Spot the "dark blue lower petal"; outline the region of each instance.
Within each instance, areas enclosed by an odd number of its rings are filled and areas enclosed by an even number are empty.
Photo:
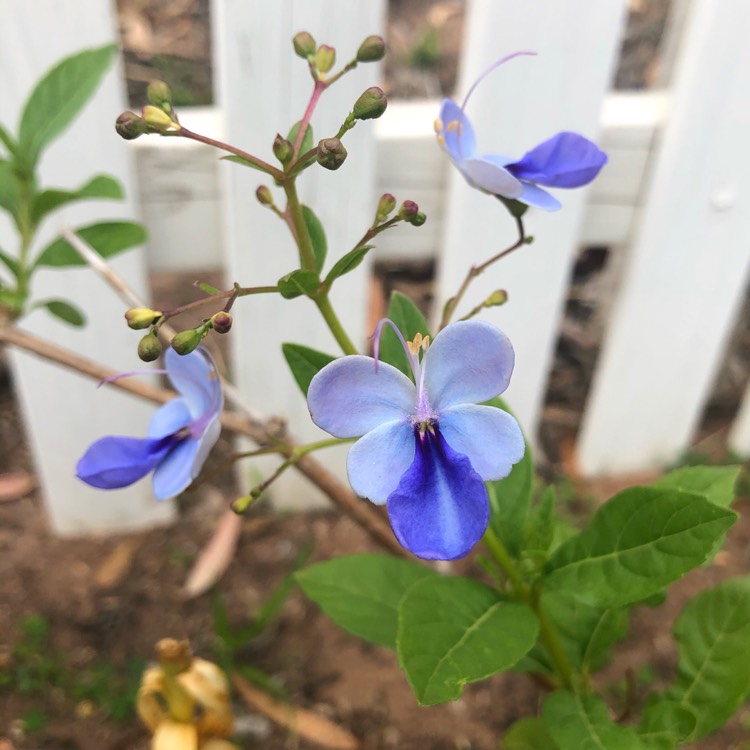
[[[392,527],[400,543],[417,556],[424,559],[451,560],[465,556],[482,537],[489,522],[489,506],[486,488],[481,478],[473,468],[467,457],[454,451],[445,441],[437,429],[434,434],[427,432],[422,436],[415,432],[415,460],[402,477],[396,490],[388,497],[387,506]]]
[[[182,439],[174,434],[159,438],[139,438],[115,436],[104,437],[92,444],[78,463],[76,474],[83,481],[92,486],[103,489],[112,489],[124,487],[134,483],[153,470]]]

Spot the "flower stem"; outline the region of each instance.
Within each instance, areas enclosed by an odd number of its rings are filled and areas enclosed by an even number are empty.
[[[291,222],[291,226],[298,249],[300,264],[303,269],[315,270],[315,262],[312,244],[302,211],[302,207],[297,192],[295,178],[284,182],[284,189],[287,199],[287,205],[286,214]]]
[[[222,299],[235,298],[258,294],[277,293],[279,288],[275,285],[271,286],[245,287],[235,288],[217,293],[185,304],[168,311],[164,311],[163,316],[164,320],[172,318],[192,310]]]
[[[307,129],[318,101],[324,90],[328,87],[328,83],[319,79],[315,79],[313,91],[302,119],[299,126],[294,145],[293,152],[293,160],[297,158]]]
[[[353,354],[358,354],[358,351],[346,332],[343,327],[331,304],[327,293],[322,293],[314,298],[315,303],[333,335],[344,353],[348,355]]]

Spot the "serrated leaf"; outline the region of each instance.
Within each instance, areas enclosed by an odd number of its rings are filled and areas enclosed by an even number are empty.
[[[525,717],[515,722],[508,730],[504,736],[501,745],[501,750],[559,750],[559,746],[555,742],[543,720],[537,717]]]
[[[85,325],[87,319],[81,310],[65,300],[54,299],[41,301],[35,304],[36,307],[44,307],[53,315],[63,321],[73,326],[78,327]]]
[[[113,43],[101,47],[84,50],[62,60],[46,73],[33,89],[23,109],[19,129],[19,151],[28,170],[33,169],[41,150],[62,133],[76,117],[95,91],[104,75],[111,65],[117,48]]]
[[[335,357],[302,345],[290,343],[282,343],[282,352],[299,387],[306,397],[310,382],[318,371],[335,359]]]
[[[312,247],[315,264],[315,270],[320,273],[324,265],[327,253],[327,242],[325,232],[322,224],[314,211],[304,204],[301,209]]]
[[[611,720],[604,702],[596,694],[576,695],[560,689],[547,697],[542,708],[542,718],[553,738],[561,750],[647,750],[634,730],[630,727],[618,724]]]
[[[659,591],[666,585],[706,561],[716,542],[736,520],[736,513],[711,504],[703,497],[671,489],[650,487],[633,487],[618,494],[599,509],[587,528],[561,545],[548,562],[545,586],[548,590],[567,590],[594,606],[605,609],[618,607],[641,600]]]
[[[146,231],[142,225],[134,222],[119,221],[121,222],[102,222],[75,229],[75,233],[105,259],[130,248],[144,243],[146,239]],[[40,254],[33,265],[38,266],[65,267],[72,266],[84,266],[85,262],[74,248],[63,238],[58,238],[49,244]]]
[[[675,683],[663,695],[666,700],[675,702],[696,716],[696,725],[688,740],[693,741],[702,738],[724,724],[743,702],[750,691],[750,575],[725,581],[714,588],[700,593],[687,604],[676,620],[673,630],[679,649],[679,658]]]
[[[440,576],[419,581],[406,591],[399,606],[397,648],[400,663],[420,704],[431,705],[459,698],[465,684],[479,680],[511,667],[529,651],[536,641],[538,630],[538,619],[526,604],[504,601],[497,591],[479,582],[465,578]]]
[[[313,146],[313,130],[310,124],[308,122],[302,141],[299,153],[301,155],[309,151]],[[299,121],[293,125],[287,136],[287,140],[294,146],[301,123],[301,121]]]
[[[318,274],[313,271],[305,269],[298,269],[280,278],[277,284],[279,292],[284,299],[293,299],[300,296],[312,294],[316,292],[319,286],[320,282]]]
[[[430,334],[426,320],[421,312],[409,298],[400,292],[394,291],[391,296],[388,307],[387,316],[397,327],[406,341],[413,340],[417,333],[424,335]],[[381,360],[395,366],[409,377],[413,378],[412,370],[403,347],[394,331],[387,324],[382,330],[379,353]]]
[[[704,496],[710,502],[724,508],[729,507],[735,498],[735,493],[734,489],[742,467],[738,466],[690,466],[677,469],[665,475],[655,482],[653,486],[662,487],[669,487]]]
[[[327,562],[315,564],[296,574],[296,579],[306,595],[318,604],[328,617],[351,633],[366,640],[392,648],[396,648],[396,639],[399,603],[405,591],[417,582],[425,578],[436,578],[435,572],[424,565],[383,555],[369,554],[359,554],[339,557]]]
[[[373,246],[369,245],[365,245],[356,248],[348,252],[337,261],[326,276],[324,283],[330,287],[334,280],[356,269],[362,262],[369,251]]]
[[[113,177],[106,175],[96,175],[81,187],[76,190],[48,189],[36,195],[32,204],[31,213],[32,222],[36,225],[49,213],[68,203],[85,199],[124,199],[124,192],[120,183]]]

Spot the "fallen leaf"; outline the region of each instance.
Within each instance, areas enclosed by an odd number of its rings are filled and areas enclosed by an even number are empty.
[[[190,571],[183,589],[183,595],[188,599],[198,596],[210,588],[225,572],[234,556],[241,529],[242,518],[229,508],[221,518],[213,535],[201,552],[196,562]]]
[[[345,729],[323,717],[308,710],[296,708],[288,704],[277,701],[253,686],[241,677],[236,674],[233,678],[234,686],[248,706],[262,713],[275,722],[304,738],[332,750],[358,750],[360,746],[359,740]]]
[[[130,538],[118,544],[97,568],[94,577],[94,583],[98,589],[110,589],[116,586],[123,580],[130,570],[135,552],[140,544],[136,538]]]

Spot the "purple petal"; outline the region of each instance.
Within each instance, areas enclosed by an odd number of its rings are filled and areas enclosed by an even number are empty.
[[[498,195],[508,198],[515,198],[521,195],[523,188],[522,183],[506,169],[483,157],[475,159],[467,159],[457,165],[464,176],[473,187],[483,190],[494,195]]]
[[[439,429],[446,442],[454,451],[467,457],[473,468],[484,481],[498,480],[503,478],[509,474],[514,464],[521,460],[525,451],[525,444],[522,432],[515,418],[507,412],[492,406],[467,404],[446,409],[440,413]]]
[[[178,355],[173,349],[168,348],[165,355],[165,364],[169,378],[176,390],[181,394],[194,421],[208,414],[218,413],[223,407],[223,399],[221,383],[213,360],[205,349],[200,348],[186,355]]]
[[[439,119],[442,124],[442,130],[440,134],[443,139],[445,149],[451,158],[457,165],[464,160],[474,157],[476,150],[475,138],[473,128],[469,120],[457,104],[453,100],[445,98],[442,103],[439,115]]]
[[[115,436],[106,436],[92,444],[78,463],[76,473],[81,480],[94,487],[105,489],[121,488],[136,482],[156,467],[175,445],[177,439],[170,435],[162,438],[139,438]]]
[[[423,360],[424,380],[429,402],[436,412],[456,404],[478,403],[497,396],[507,388],[514,365],[514,351],[508,339],[497,327],[483,321],[470,320],[452,323],[440,332],[430,346]]]
[[[402,475],[407,471],[414,458],[413,426],[408,420],[384,424],[366,434],[355,443],[350,450],[347,461],[347,469],[350,485],[357,494],[377,504],[383,504],[398,485]]]
[[[593,143],[579,134],[568,132],[561,132],[527,152],[520,161],[507,165],[507,170],[520,179],[551,187],[575,188],[585,185],[593,180],[607,161],[607,155]]]
[[[199,472],[202,464],[196,467],[195,457],[199,448],[198,440],[185,439],[178,444],[158,465],[155,469],[153,477],[153,489],[155,497],[159,500],[164,500],[176,496],[188,487]]]
[[[521,182],[524,190],[517,200],[528,205],[549,211],[557,210],[561,207],[561,203],[549,193],[541,188],[528,182]]]
[[[445,441],[440,433],[425,432],[423,437],[415,434],[415,454],[413,464],[402,477],[397,489],[388,497],[387,506],[393,531],[401,544],[419,557],[426,559],[450,560],[465,556],[484,534],[489,520],[489,506],[486,488],[467,457],[455,452]]]
[[[191,415],[185,402],[182,398],[175,398],[158,409],[154,414],[149,425],[148,433],[148,437],[153,438],[163,437],[177,432],[190,424],[192,420]]]
[[[308,389],[308,406],[313,422],[330,434],[340,438],[359,437],[385,423],[402,420],[414,411],[416,399],[416,388],[410,379],[396,368],[385,363],[380,363],[376,371],[375,359],[360,355],[349,355],[333,361],[320,370],[313,378]]]

